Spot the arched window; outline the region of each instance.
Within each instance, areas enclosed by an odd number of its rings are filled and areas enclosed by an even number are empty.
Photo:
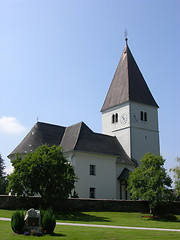
[[[112,123],[114,123],[118,122],[118,113],[114,114],[112,116]]]
[[[143,121],[147,122],[147,112],[145,112],[141,111],[140,114],[141,121]]]
[[[147,112],[144,112],[144,121],[147,121]]]
[[[116,113],[115,116],[115,122],[118,122],[118,113]]]
[[[113,113],[112,118],[112,123],[115,123],[115,115]]]

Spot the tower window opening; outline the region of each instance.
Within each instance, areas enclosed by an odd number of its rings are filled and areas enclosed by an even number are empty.
[[[141,121],[143,121],[147,122],[147,112],[145,112],[141,111],[140,114]]]
[[[147,121],[147,114],[148,113],[144,112],[144,121]]]
[[[115,115],[113,113],[112,118],[112,123],[115,123]]]
[[[114,123],[118,122],[118,113],[114,114],[112,116],[112,123]]]
[[[118,122],[118,113],[116,113],[115,117],[115,121]]]

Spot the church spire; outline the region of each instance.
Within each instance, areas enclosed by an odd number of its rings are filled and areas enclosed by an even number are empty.
[[[130,50],[127,44],[127,31],[125,37],[126,44],[119,63],[118,65],[112,81],[110,87],[103,105],[101,111],[103,111],[114,107],[119,105],[124,102],[130,101],[142,103],[148,105],[154,106],[158,108],[158,106],[151,93],[140,71]]]

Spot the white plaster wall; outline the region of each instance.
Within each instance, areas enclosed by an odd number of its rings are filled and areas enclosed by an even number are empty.
[[[133,158],[140,162],[141,158],[147,153],[149,152],[156,155],[160,153],[159,144],[159,132],[137,128],[133,128],[131,129],[132,143],[132,154]]]
[[[132,102],[130,102],[130,106],[131,126],[134,127],[156,131],[158,131],[159,130],[158,125],[158,109],[155,107],[143,104]],[[141,121],[140,116],[141,111],[146,112],[147,114],[147,122],[143,121]],[[134,114],[136,114],[137,118],[137,123],[133,118]]]
[[[129,157],[131,157],[131,152],[130,137],[130,127],[128,127],[126,128],[117,130],[115,133],[115,137],[116,136],[118,140],[121,144],[124,149]]]
[[[127,101],[126,103],[124,103],[108,110],[102,112],[102,133],[104,134],[113,135],[114,137],[114,131],[116,131],[116,130],[128,127],[130,125],[129,116],[130,112],[129,107],[129,105]],[[121,116],[122,114],[126,114],[128,118],[126,124],[122,124],[120,120]],[[119,121],[116,123],[112,123],[112,115],[118,113],[119,119]]]
[[[119,141],[128,155],[128,156],[133,158],[139,161],[145,153],[150,152],[154,154],[160,153],[159,144],[159,139],[158,116],[158,109],[155,107],[147,105],[134,102],[126,102],[114,108],[107,110],[102,113],[102,133],[114,136],[116,136]],[[147,121],[141,121],[140,115],[142,111],[147,113]],[[112,123],[112,115],[118,113],[119,118],[117,123]],[[122,124],[121,119],[122,114],[127,114],[127,122],[124,124]],[[135,122],[134,115],[137,117]]]
[[[132,102],[131,101],[130,106],[131,134],[131,156],[135,159],[140,163],[140,159],[144,156],[145,153],[150,152],[154,154],[160,153],[159,142],[159,138],[158,117],[158,109],[155,107],[147,105]],[[147,114],[147,122],[141,120],[140,115],[141,111],[146,112]],[[137,121],[134,121],[134,117],[135,113],[136,115]]]
[[[130,148],[130,111],[129,102],[126,102],[114,108],[107,110],[102,113],[102,132],[103,134],[107,134],[112,136],[116,136],[119,141],[128,155],[130,156],[131,153]],[[118,113],[118,122],[116,123],[112,123],[112,115]],[[124,114],[128,115],[127,116],[127,121],[124,125],[122,122],[120,117]]]
[[[116,197],[116,157],[97,154],[85,153],[79,152],[75,152],[69,159],[71,158],[73,165],[75,169],[75,172],[79,180],[78,181],[75,185],[76,192],[77,192],[79,197],[82,198],[89,198],[89,189],[92,187],[96,189],[95,197],[98,199],[115,199]],[[90,175],[90,164],[96,166],[96,175]]]

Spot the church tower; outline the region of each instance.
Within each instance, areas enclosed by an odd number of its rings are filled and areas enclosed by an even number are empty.
[[[160,152],[159,145],[158,115],[158,106],[151,93],[136,63],[127,43],[127,37],[126,39],[126,44],[112,81],[108,92],[101,110],[102,114],[102,133],[114,136],[116,136],[119,141],[125,150],[129,157],[139,162],[139,160],[143,157],[145,153],[149,152],[156,154]]]

